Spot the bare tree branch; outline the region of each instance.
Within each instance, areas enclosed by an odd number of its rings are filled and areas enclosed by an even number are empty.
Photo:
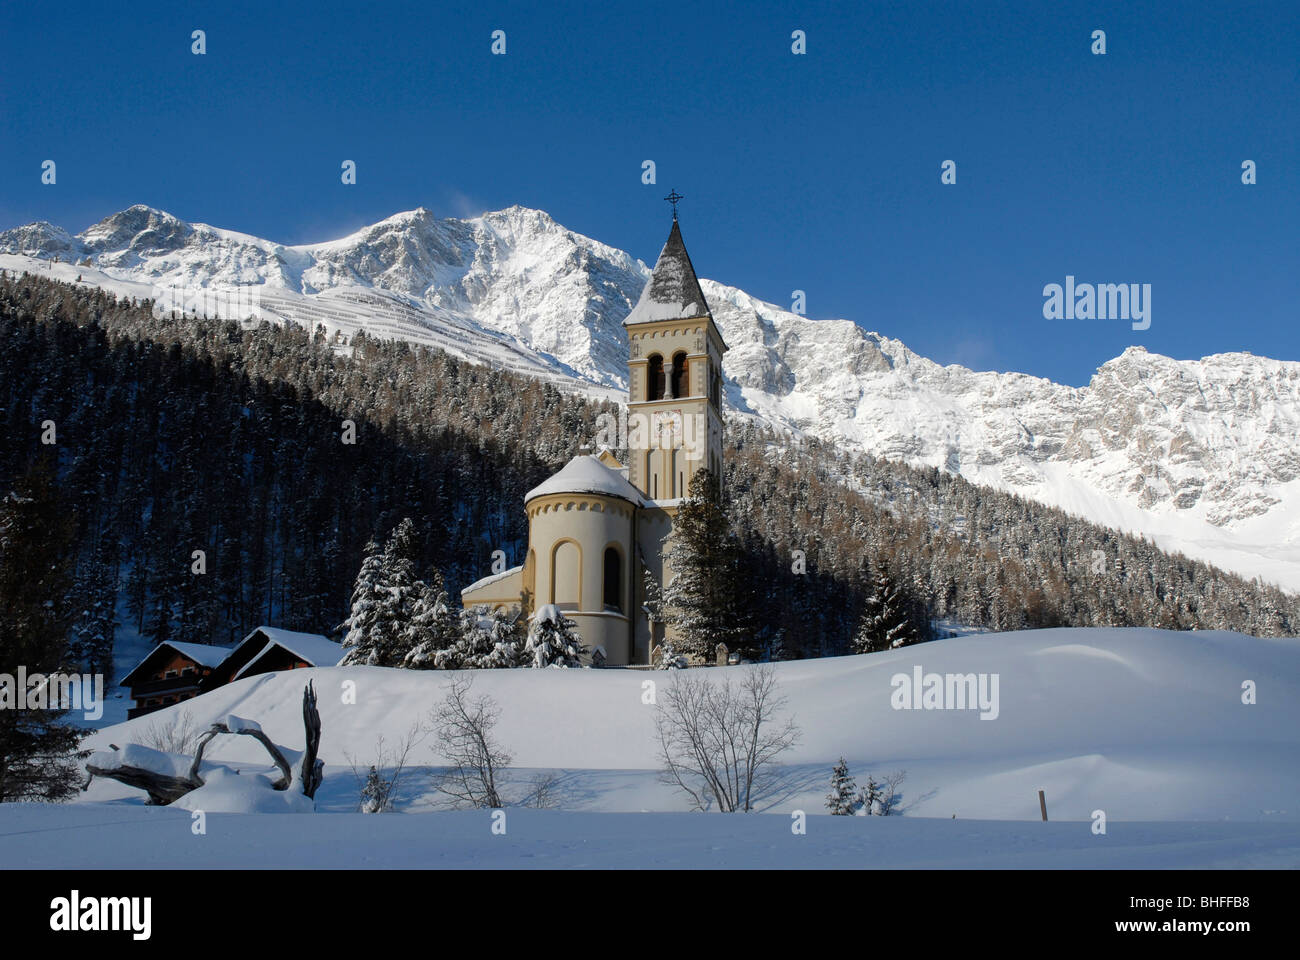
[[[791,718],[779,722],[776,716],[787,703],[776,691],[775,673],[769,665],[748,669],[737,687],[730,676],[720,683],[711,683],[703,671],[680,672],[666,688],[655,725],[660,747],[661,779],[685,792],[696,809],[704,810],[714,806],[723,812],[752,811],[756,786],[768,775],[778,756],[796,743],[800,732]]]

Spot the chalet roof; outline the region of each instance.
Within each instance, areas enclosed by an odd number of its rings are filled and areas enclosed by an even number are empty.
[[[241,678],[257,663],[278,647],[283,649],[313,666],[336,666],[343,657],[345,652],[342,646],[321,635],[309,634],[260,626],[253,634],[260,632],[267,636],[268,640],[262,649],[234,674],[232,681]]]
[[[147,654],[121,681],[121,685],[129,686],[138,679],[135,675],[169,651],[178,654],[203,667],[214,668],[226,658],[232,651],[231,647],[168,641],[163,641]]]
[[[636,305],[624,321],[625,325],[657,321],[712,316],[685,247],[677,221],[674,219],[669,237],[660,254],[651,276]]]
[[[641,494],[626,478],[623,471],[606,466],[599,457],[591,455],[580,455],[575,457],[558,472],[525,495],[525,503],[535,498],[549,494],[570,493],[588,493],[619,498],[639,506],[645,505],[645,500]]]

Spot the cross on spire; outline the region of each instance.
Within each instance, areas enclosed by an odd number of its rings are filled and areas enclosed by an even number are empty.
[[[675,222],[677,219],[677,203],[685,197],[677,193],[674,188],[665,199],[672,204],[673,216]]]

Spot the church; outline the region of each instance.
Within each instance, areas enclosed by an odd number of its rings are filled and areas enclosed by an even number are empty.
[[[672,575],[667,543],[673,520],[694,475],[705,468],[720,478],[722,459],[722,357],[727,348],[712,318],[681,235],[674,205],[672,228],[641,297],[627,318],[629,402],[627,406],[626,465],[607,450],[577,456],[523,498],[528,520],[528,550],[523,564],[476,582],[461,592],[464,606],[523,607],[525,614],[552,603],[573,621],[590,654],[600,649],[609,666],[650,664],[654,648],[674,639],[672,628],[652,618],[646,609],[645,578],[663,586]]]

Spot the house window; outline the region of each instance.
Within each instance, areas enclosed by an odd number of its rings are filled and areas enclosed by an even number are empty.
[[[603,582],[603,603],[605,610],[623,612],[621,600],[622,559],[617,549],[611,546],[606,548],[604,555]]]

